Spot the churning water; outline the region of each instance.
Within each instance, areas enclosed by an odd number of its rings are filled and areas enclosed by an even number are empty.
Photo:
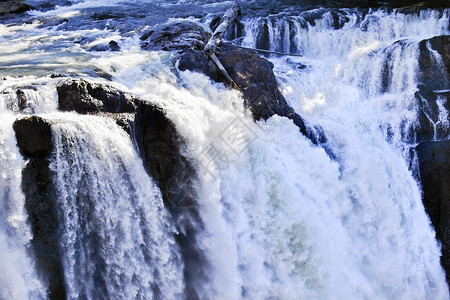
[[[56,74],[76,76],[110,84],[163,107],[187,143],[187,150],[199,173],[197,207],[203,226],[198,229],[197,244],[206,261],[203,267],[205,278],[193,288],[200,299],[449,299],[448,288],[439,260],[440,249],[422,203],[420,186],[413,175],[415,166],[409,150],[417,141],[410,134],[417,125],[418,106],[416,101],[419,41],[438,35],[449,34],[449,11],[426,10],[417,15],[383,11],[333,10],[318,9],[265,16],[243,16],[244,36],[235,38],[234,43],[281,52],[300,54],[304,57],[270,56],[282,92],[292,107],[303,117],[310,128],[321,128],[326,138],[327,151],[311,143],[289,119],[275,116],[266,121],[254,123],[243,105],[240,93],[213,83],[202,74],[176,71],[170,53],[144,51],[140,49],[136,31],[130,32],[124,23],[145,25],[145,18],[136,17],[139,8],[152,5],[167,13],[187,5],[179,18],[194,15],[191,20],[204,24],[212,19],[199,17],[198,12],[218,13],[226,4],[194,1],[160,3],[105,1],[81,1],[71,6],[32,12],[25,18],[30,22],[0,25],[1,119],[0,138],[0,228],[2,273],[11,275],[0,278],[0,298],[43,298],[45,289],[37,276],[29,246],[31,235],[23,208],[24,197],[20,190],[20,170],[24,163],[16,147],[11,125],[19,109],[13,105],[18,96],[29,99],[22,113],[37,113],[51,120],[55,146],[50,166],[55,175],[57,194],[56,205],[60,222],[62,258],[68,298],[149,299],[185,299],[182,255],[174,237],[176,232],[169,213],[165,211],[159,190],[147,174],[127,134],[112,121],[101,117],[56,112]],[[110,12],[110,8],[135,13],[135,17],[116,17],[88,25],[89,10]],[[91,51],[93,47],[111,39],[118,40],[120,52]],[[438,126],[448,127],[448,115],[441,98]],[[73,19],[79,26],[70,26]]]

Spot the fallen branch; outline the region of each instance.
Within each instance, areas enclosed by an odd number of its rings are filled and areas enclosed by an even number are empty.
[[[212,36],[206,45],[204,49],[204,53],[210,57],[222,73],[233,88],[240,90],[239,86],[235,83],[229,75],[220,61],[215,54],[215,52],[224,34],[230,26],[240,14],[240,7],[235,4],[227,10],[221,20],[219,25],[214,32]]]
[[[258,52],[262,52],[267,53],[274,54],[282,56],[290,56],[303,57],[303,55],[299,54],[282,53],[280,52],[267,50],[261,49],[259,49],[247,47],[237,45],[233,45],[235,46],[242,49],[251,50]]]
[[[226,78],[227,80],[233,88],[240,90],[240,88],[232,79],[229,75],[220,61],[215,54],[216,53],[213,53],[208,56],[213,60],[213,61]]]
[[[236,19],[240,14],[240,7],[236,4],[232,5],[225,13],[221,19],[219,25],[214,32],[212,36],[206,45],[204,49],[204,53],[208,55],[208,56],[216,51],[216,49],[222,38],[225,33],[231,25]]]

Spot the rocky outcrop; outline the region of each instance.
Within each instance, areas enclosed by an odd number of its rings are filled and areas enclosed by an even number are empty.
[[[196,205],[197,193],[195,187],[196,176],[193,166],[184,152],[185,144],[178,132],[174,123],[167,118],[165,111],[150,102],[141,100],[103,84],[93,84],[83,80],[69,80],[61,83],[58,87],[58,96],[60,109],[82,113],[92,113],[112,118],[128,132],[137,146],[145,168],[159,186],[165,205],[171,214],[178,229],[179,233],[176,238],[182,252],[185,269],[186,294],[190,300],[198,298],[194,287],[204,280],[205,275],[202,270],[205,263],[196,241],[197,229],[202,228]]]
[[[144,164],[151,175],[159,184],[165,200],[168,201],[169,206],[180,207],[188,207],[194,205],[195,196],[194,191],[186,190],[193,185],[191,181],[194,174],[194,170],[187,158],[183,155],[182,150],[184,143],[178,134],[175,126],[165,115],[164,111],[160,108],[146,102],[140,101],[137,107],[135,123],[135,138],[142,156]],[[183,183],[181,186],[174,183]]]
[[[231,78],[243,93],[245,106],[251,111],[255,120],[267,119],[275,114],[290,118],[300,129],[302,133],[308,136],[312,136],[307,130],[302,118],[289,106],[279,90],[273,70],[273,64],[253,51],[239,48],[229,43],[220,43],[216,54]],[[178,66],[181,71],[188,70],[204,73],[216,82],[228,83],[224,75],[209,57],[202,52],[209,36],[203,29],[194,23],[184,22],[182,26],[178,23],[166,25],[153,30],[162,38],[152,38],[152,35],[145,34],[140,38],[144,41],[141,45],[143,49],[160,50],[179,50]]]
[[[58,222],[56,210],[54,202],[55,196],[55,191],[52,180],[52,175],[49,166],[49,161],[48,157],[53,147],[51,135],[51,125],[48,121],[36,116],[19,119],[14,122],[13,126],[19,148],[24,157],[28,160],[22,171],[22,187],[25,197],[25,208],[28,214],[33,236],[31,244],[39,275],[48,287],[48,293],[49,299],[65,299],[66,294],[65,289],[63,267],[60,254],[60,245],[58,231]]]
[[[186,190],[189,185],[188,182],[194,174],[194,170],[188,160],[183,154],[184,143],[178,134],[175,126],[166,116],[162,109],[149,102],[140,100],[131,95],[120,91],[107,85],[90,83],[81,79],[76,80],[65,80],[57,86],[59,109],[63,111],[73,111],[83,114],[94,114],[112,118],[134,138],[137,144],[146,169],[159,185],[167,205],[177,207],[190,207],[193,203],[193,197],[192,192]],[[174,185],[175,182],[184,183],[183,189]],[[30,144],[36,144],[37,140],[31,140]]]
[[[58,109],[62,111],[74,111],[81,114],[106,112],[109,113],[130,113],[135,112],[136,109],[135,98],[129,94],[117,90],[109,86],[87,82],[87,81],[80,79],[78,80],[70,80],[64,81],[58,85],[57,89],[58,95]]]
[[[441,262],[447,274],[447,281],[450,286],[450,140],[449,142],[450,131],[448,127],[449,119],[447,114],[447,120],[440,120],[445,114],[440,113],[442,109],[450,111],[450,36],[437,36],[430,39],[421,41],[419,45],[419,57],[418,90],[415,96],[419,106],[418,123],[415,134],[415,142],[421,142],[416,148],[418,157],[420,177],[423,191],[423,203],[426,211],[436,232],[436,236],[442,242],[442,251]]]
[[[135,139],[138,145],[145,167],[158,184],[166,205],[174,220],[179,232],[176,238],[182,252],[184,264],[184,275],[186,286],[185,293],[187,299],[199,299],[195,287],[204,281],[205,275],[202,270],[206,263],[202,253],[197,245],[196,238],[198,231],[202,227],[196,204],[199,192],[195,188],[197,179],[193,166],[184,154],[184,142],[178,133],[175,126],[166,116],[162,109],[141,100],[137,105],[135,125]]]
[[[142,42],[141,47],[146,50],[161,50],[170,51],[177,50],[175,51],[191,49],[199,51],[203,50],[204,46],[209,38],[209,34],[199,25],[192,22],[182,21],[158,26],[151,29],[142,34],[140,38]]]
[[[447,274],[447,282],[450,282],[450,141],[442,141],[438,142],[425,142],[418,145],[417,148],[420,172],[420,176],[423,189],[423,202],[427,213],[436,231],[436,237],[442,242],[442,251],[441,262]]]
[[[27,4],[25,0],[6,0],[8,1],[2,0],[4,1],[0,1],[0,15],[1,15],[9,13],[17,13],[24,12],[28,10],[30,10],[31,7]]]
[[[288,117],[301,129],[302,133],[306,134],[306,128],[302,119],[288,104],[279,90],[273,70],[273,64],[267,60],[259,56],[256,52],[240,48],[228,43],[221,43],[216,54],[232,79],[239,87],[243,94],[245,106],[250,109],[255,120],[267,119],[275,114]],[[203,53],[189,50],[182,54],[179,59],[179,69],[201,72],[207,75],[216,82],[222,82],[227,84],[226,79],[212,61]]]
[[[450,72],[450,35],[446,35],[444,36],[437,36],[426,40],[422,40],[419,45],[420,52],[419,59],[419,65],[420,69],[419,80],[424,86],[426,86],[432,90],[450,89],[450,85],[448,75]],[[436,57],[434,51],[441,57]]]
[[[421,41],[419,45],[419,57],[418,90],[416,94],[416,99],[420,109],[418,117],[419,124],[416,133],[415,141],[418,142],[444,139],[448,137],[450,133],[448,128],[439,122],[439,107],[437,101],[441,100],[445,109],[450,110],[450,36],[438,36],[430,39]]]
[[[21,152],[25,157],[38,158],[43,158],[48,156],[53,148],[51,130],[50,123],[42,118],[35,116],[31,116],[31,117],[20,119],[13,123],[13,127],[15,131],[18,146]]]

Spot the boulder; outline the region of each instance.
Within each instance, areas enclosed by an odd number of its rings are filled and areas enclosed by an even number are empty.
[[[418,156],[420,175],[423,191],[423,202],[426,211],[436,232],[436,237],[442,244],[442,250],[441,263],[447,275],[447,281],[450,285],[450,141],[429,142],[420,143],[416,148]]]
[[[6,14],[9,13],[19,13],[24,12],[31,9],[31,7],[27,4],[25,0],[9,0],[7,1],[0,1],[0,15]]]
[[[16,120],[13,125],[18,145],[21,152],[25,157],[38,158],[42,158],[49,155],[53,148],[51,125],[47,120],[37,116],[32,116]]]
[[[77,80],[66,80],[61,82],[57,87],[58,97],[58,108],[62,111],[75,111],[82,114],[103,112],[114,113],[131,113],[136,110],[134,97],[129,94],[119,91],[112,87],[101,84],[90,83],[81,79]]]
[[[120,51],[121,48],[120,47],[116,41],[112,40],[110,42],[106,44],[104,43],[100,44],[87,48],[88,51],[110,51],[115,52]]]
[[[449,89],[450,85],[448,75],[450,72],[450,35],[444,35],[442,36],[437,36],[426,40],[422,40],[419,45],[420,52],[419,57],[419,64],[420,70],[419,79],[422,84],[433,90]],[[428,49],[430,48],[438,53],[442,61],[437,60],[434,54]]]
[[[290,118],[300,128],[301,132],[311,138],[313,134],[307,131],[303,120],[288,104],[279,90],[273,70],[273,64],[260,56],[255,51],[239,48],[230,43],[220,43],[216,54],[233,81],[238,85],[244,96],[244,104],[252,113],[255,120],[267,119],[275,114]],[[203,28],[192,22],[184,21],[163,25],[150,30],[141,36],[141,48],[149,50],[155,50],[178,51],[178,67],[181,71],[189,70],[203,73],[215,81],[229,84],[224,75],[209,57],[202,52],[210,36]]]
[[[141,47],[146,50],[161,50],[170,51],[175,50],[177,51],[191,49],[199,51],[203,49],[209,38],[209,34],[199,25],[195,23],[187,21],[179,21],[181,22],[170,23],[153,27],[145,32],[140,37],[141,43]]]
[[[290,118],[300,129],[303,134],[309,136],[302,118],[289,106],[280,91],[273,71],[273,64],[269,61],[263,58],[254,51],[239,48],[229,43],[219,43],[219,49],[216,54],[231,78],[239,87],[243,94],[245,107],[249,108],[255,120],[267,119],[275,114]],[[181,71],[188,70],[204,73],[216,82],[221,82],[228,84],[227,80],[213,62],[203,52],[188,50],[179,56],[179,62],[178,66]]]

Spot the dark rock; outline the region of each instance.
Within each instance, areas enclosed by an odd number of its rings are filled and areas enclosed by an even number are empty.
[[[55,197],[55,189],[53,185],[51,172],[49,168],[49,160],[45,158],[30,158],[22,171],[22,187],[25,197],[25,208],[27,212],[33,235],[31,242],[32,249],[39,275],[46,284],[48,288],[48,293],[49,299],[66,299],[65,281],[61,256],[57,214],[54,202]]]
[[[287,117],[293,120],[295,124],[299,127],[302,133],[309,136],[302,118],[289,106],[280,91],[273,71],[273,64],[253,51],[239,48],[229,43],[221,43],[216,54],[230,76],[239,87],[243,94],[245,106],[250,109],[255,120],[267,119],[275,114]],[[209,76],[213,81],[228,83],[223,75],[215,65],[204,53],[188,50],[179,57],[179,69],[195,71],[203,73]]]
[[[7,1],[1,1],[0,4],[0,15],[6,14],[9,13],[19,13],[27,11],[31,9],[31,7],[23,0],[9,0]]]
[[[59,110],[64,111],[75,111],[82,114],[87,113],[103,112],[118,113],[135,112],[135,98],[129,94],[124,93],[106,85],[90,83],[81,79],[79,80],[72,80],[64,81],[58,85],[57,89],[58,93],[58,98]]]
[[[442,242],[442,250],[441,263],[447,275],[447,281],[450,285],[450,141],[440,141],[438,142],[425,142],[418,145],[416,149],[418,156],[421,182],[423,189],[423,202],[427,213],[430,218],[431,222],[435,229],[437,238]]]
[[[16,120],[13,125],[15,132],[17,143],[22,154],[27,157],[40,158],[48,156],[53,148],[51,128],[51,124],[47,121],[37,116],[33,116],[17,120]]]
[[[444,139],[448,137],[450,132],[448,128],[439,122],[439,107],[437,101],[440,99],[444,101],[443,105],[448,111],[450,107],[450,34],[446,36],[438,36],[431,39],[421,41],[419,45],[419,55],[418,90],[416,94],[416,98],[419,108],[419,124],[416,130],[416,139],[412,142],[431,141],[437,139]]]
[[[17,100],[17,105],[20,111],[24,110],[26,107],[27,102],[26,100],[26,96],[24,91],[20,89],[19,88],[16,92]]]
[[[157,183],[161,191],[165,204],[173,218],[179,233],[176,238],[182,252],[184,264],[185,291],[186,299],[201,299],[195,289],[207,280],[203,268],[208,264],[197,242],[196,237],[203,226],[200,219],[196,202],[198,195],[196,174],[192,165],[185,155],[185,143],[178,133],[175,126],[166,116],[163,110],[148,102],[142,101],[137,104],[137,111],[134,125],[135,139],[147,170]]]
[[[107,44],[101,44],[90,47],[85,50],[92,51],[97,51],[101,52],[106,51],[111,51],[115,52],[116,51],[120,51],[120,47],[116,41],[112,40]]]
[[[135,114],[133,113],[95,113],[95,115],[110,118],[116,121],[116,124],[119,126],[131,136],[133,133],[134,128],[133,128],[135,120]]]
[[[60,256],[58,229],[58,222],[56,210],[54,203],[55,193],[48,158],[53,148],[51,128],[51,124],[46,120],[36,116],[16,120],[13,125],[18,145],[21,152],[28,161],[22,171],[22,187],[25,197],[25,208],[27,212],[33,235],[31,242],[32,250],[36,263],[39,275],[48,287],[48,294],[50,299],[65,299],[66,294],[65,289],[63,267]]]
[[[256,37],[255,44],[256,49],[270,50],[269,26],[268,23],[272,21],[265,19],[261,19],[257,21],[259,22],[258,27],[263,29],[258,30]]]
[[[63,82],[58,88],[59,104],[65,110],[74,110],[81,113],[88,113],[112,118],[129,133],[138,150],[147,171],[156,182],[162,194],[165,205],[171,214],[179,233],[176,238],[182,252],[185,267],[184,271],[187,299],[197,299],[196,287],[205,282],[205,274],[202,269],[206,264],[205,259],[201,252],[196,240],[197,233],[202,227],[196,204],[197,195],[196,184],[196,176],[194,168],[185,153],[185,143],[178,133],[176,127],[166,116],[164,110],[149,102],[139,100],[105,85],[92,84],[83,80]],[[104,105],[111,102],[115,105]]]
[[[301,117],[289,106],[279,90],[273,70],[273,64],[261,57],[254,51],[239,48],[229,43],[220,43],[216,54],[219,59],[234,82],[238,85],[244,96],[244,105],[251,110],[255,120],[267,119],[275,114],[288,117],[298,126],[303,134],[310,136]],[[202,52],[209,36],[203,28],[192,22],[183,21],[157,27],[141,35],[142,48],[150,50],[176,50],[181,52],[178,61],[178,66],[181,71],[188,70],[204,73],[214,81],[228,83],[225,77],[208,56]]]
[[[177,50],[188,50],[186,49],[202,50],[209,39],[209,34],[199,25],[196,24],[196,23],[185,21],[156,26],[152,28],[141,35],[141,48],[148,50],[164,50],[168,51]]]
[[[188,160],[183,154],[182,148],[184,147],[185,143],[179,135],[174,124],[168,119],[162,109],[146,101],[139,101],[138,103],[135,121],[135,137],[142,157],[144,161],[144,165],[152,176],[159,184],[165,201],[171,206],[183,207],[184,206],[188,207],[194,205],[195,191],[180,190],[181,184],[188,186],[194,186],[192,181],[195,174],[194,169]],[[180,186],[175,185],[180,182]]]
[[[420,52],[419,59],[420,74],[419,79],[423,84],[431,89],[435,90],[450,89],[448,74],[450,74],[450,35],[446,35],[442,36],[437,36],[427,40],[422,40],[419,45]],[[442,60],[443,65],[439,62],[431,51],[429,51],[429,47],[437,52]]]
[[[108,47],[109,45],[109,50],[112,51],[120,51],[120,47],[116,41],[113,40],[109,42]]]

